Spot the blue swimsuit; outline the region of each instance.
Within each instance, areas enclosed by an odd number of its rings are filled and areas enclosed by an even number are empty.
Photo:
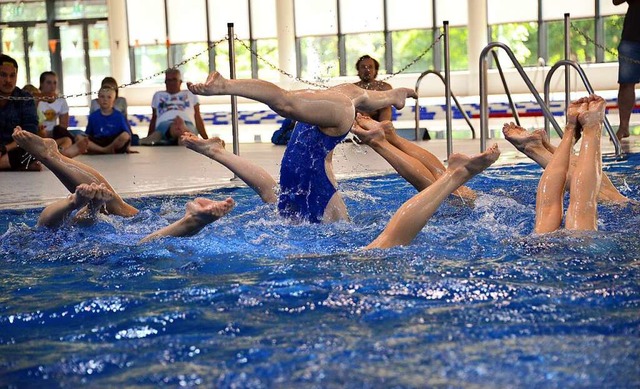
[[[278,206],[279,212],[283,217],[306,220],[313,223],[320,223],[327,206],[336,189],[327,176],[325,165],[325,160],[328,154],[345,138],[346,134],[336,137],[327,136],[321,132],[317,126],[298,122],[292,134],[283,157],[280,172],[280,191]]]

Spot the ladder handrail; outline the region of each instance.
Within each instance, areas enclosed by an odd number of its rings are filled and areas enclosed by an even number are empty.
[[[576,61],[566,60],[560,60],[552,66],[546,77],[544,86],[545,102],[547,106],[549,102],[550,86],[551,78],[555,71],[564,65],[566,70],[569,66],[573,67],[581,78],[586,89],[589,94],[594,94],[594,91],[586,75],[580,65]],[[616,158],[622,158],[622,151],[619,139],[616,136],[605,114],[604,121],[604,126],[608,133],[614,145],[616,156]],[[544,128],[547,134],[549,134],[548,121],[546,117],[545,118]],[[558,135],[562,137],[563,132],[557,128],[556,128]],[[569,104],[568,100],[565,104]]]
[[[479,90],[480,96],[480,120],[481,127],[480,146],[481,152],[486,151],[486,141],[488,137],[488,112],[487,79],[488,65],[487,56],[488,52],[495,48],[502,48],[508,55],[516,69],[543,111],[545,117],[548,117],[554,127],[557,131],[561,131],[560,127],[542,98],[520,64],[511,50],[506,44],[499,42],[491,42],[481,52],[479,61],[480,75],[480,86]]]
[[[505,78],[504,73],[500,64],[498,56],[495,50],[491,50],[492,55],[496,64],[496,67],[498,71],[504,88],[506,92],[509,103],[512,113],[517,125],[520,126],[519,114],[515,105],[512,98],[510,90],[508,86]]]
[[[476,139],[476,135],[475,130],[468,115],[452,91],[451,96],[460,112],[461,112],[465,120],[469,126],[471,130],[472,134],[472,139]],[[445,78],[440,72],[433,70],[427,70],[422,73],[419,77],[416,82],[415,87],[416,94],[419,94],[419,86],[422,80],[425,76],[429,74],[433,74],[439,77],[444,84],[446,84]],[[420,110],[419,98],[417,98],[415,104],[415,140],[419,140],[418,132],[419,133]],[[449,141],[448,136],[446,141]]]

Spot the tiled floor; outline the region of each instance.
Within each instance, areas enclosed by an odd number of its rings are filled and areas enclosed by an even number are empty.
[[[135,147],[139,154],[98,156],[79,156],[78,160],[93,167],[103,174],[116,190],[125,198],[154,194],[193,192],[218,187],[244,185],[240,180],[231,180],[234,176],[226,168],[194,152],[178,146],[168,147]],[[45,169],[40,172],[0,172],[0,209],[15,209],[41,206],[68,194],[65,188],[51,172]],[[364,176],[393,172],[392,168],[379,156],[366,146],[348,143],[337,146],[334,156],[334,169],[338,179],[355,176]],[[240,154],[261,166],[274,176],[278,175],[280,162],[284,147],[263,143],[240,144]],[[499,163],[509,163],[529,161],[502,138],[498,142],[502,153]],[[474,154],[480,151],[480,140],[454,140],[454,152]],[[447,149],[445,140],[433,140],[426,142],[417,142],[421,146],[427,148],[442,160],[447,158]],[[624,150],[640,151],[640,137],[633,137],[623,142]],[[603,137],[603,154],[613,154],[613,147],[611,142]]]

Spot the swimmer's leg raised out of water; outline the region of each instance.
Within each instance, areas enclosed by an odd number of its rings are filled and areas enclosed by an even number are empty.
[[[545,170],[557,148],[549,144],[546,134],[544,130],[536,130],[532,132],[528,132],[523,128],[512,123],[505,123],[503,127],[503,133],[506,139],[516,147],[520,151],[537,163]],[[598,200],[619,203],[625,203],[631,201],[620,193],[610,180],[607,175],[602,173],[602,182],[598,196]],[[577,161],[576,156],[572,154],[571,157],[569,171],[569,178],[573,175]],[[571,180],[568,180],[569,185]]]
[[[38,226],[55,227],[59,226],[73,211],[80,210],[76,216],[75,222],[93,221],[104,205],[109,201],[113,200],[115,194],[104,184],[91,183],[91,184],[79,184],[74,193],[47,206],[40,215],[37,224]]]
[[[414,90],[406,88],[400,88],[387,91],[367,91],[352,84],[344,84],[324,90],[299,90],[287,91],[269,82],[256,79],[225,79],[217,72],[212,72],[204,83],[192,84],[188,82],[188,87],[191,92],[201,95],[234,95],[249,98],[266,104],[279,115],[302,122],[319,126],[327,135],[338,136],[347,133],[351,128],[355,115],[356,108],[365,111],[370,111],[391,105],[399,109],[403,108],[407,97],[417,97]]]
[[[536,212],[534,233],[545,233],[557,230],[561,226],[563,214],[563,199],[568,178],[570,163],[575,136],[579,129],[577,120],[579,113],[582,108],[582,99],[571,103],[567,112],[568,122],[565,128],[562,140],[551,158],[542,175],[538,184],[536,195]]]
[[[359,137],[362,141],[373,149],[386,160],[399,174],[419,191],[424,189],[433,183],[436,179],[429,169],[426,168],[421,162],[409,155],[403,152],[387,141],[384,129],[393,125],[390,121],[377,122],[369,117],[358,114],[352,132]]]
[[[197,198],[187,203],[185,214],[181,219],[143,238],[140,243],[147,242],[161,237],[170,236],[175,236],[177,237],[194,235],[207,225],[215,221],[229,213],[235,205],[234,200],[230,197],[222,201],[216,201],[204,198]]]
[[[17,126],[13,134],[13,138],[20,147],[27,151],[50,170],[71,193],[74,193],[78,185],[95,183],[104,185],[115,194],[114,198],[106,203],[106,208],[107,212],[113,214],[126,217],[136,215],[138,210],[125,202],[115,191],[109,184],[105,178],[93,168],[74,159],[69,158],[61,154],[58,150],[57,145],[53,139],[43,138],[23,130]]]
[[[460,154],[455,154],[450,157],[448,166],[443,175],[427,188],[406,201],[393,216],[382,233],[364,249],[385,248],[409,244],[426,224],[444,200],[460,186],[495,162],[501,153],[496,143],[490,148],[481,154],[471,157]]]
[[[570,201],[566,216],[565,227],[570,230],[586,230],[593,231],[597,230],[597,199],[602,179],[602,165],[601,144],[602,124],[604,120],[605,102],[603,98],[595,95],[591,95],[583,100],[583,105],[587,105],[586,109],[580,111],[578,119],[582,128],[583,138],[575,170],[572,177],[570,196]]]
[[[224,142],[219,137],[214,137],[207,139],[203,139],[192,133],[184,133],[181,138],[181,142],[188,148],[218,162],[232,171],[259,195],[265,203],[274,203],[278,200],[277,192],[278,184],[270,174],[263,168],[245,158],[234,154],[226,150]]]
[[[434,154],[410,141],[398,135],[393,125],[389,126],[384,126],[384,131],[386,139],[394,146],[403,152],[420,161],[426,168],[430,170],[432,174],[436,179],[444,173],[445,169],[444,165]],[[476,193],[471,189],[465,186],[462,186],[454,192],[454,195],[459,196],[465,199],[473,200],[477,197]]]

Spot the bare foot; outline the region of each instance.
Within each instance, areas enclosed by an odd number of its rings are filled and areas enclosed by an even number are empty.
[[[201,198],[199,197],[187,203],[186,208],[185,216],[193,217],[203,223],[210,223],[229,213],[234,208],[235,204],[234,200],[230,197],[222,201],[216,201],[205,198]]]
[[[604,119],[605,108],[606,106],[604,99],[601,97],[593,94],[588,97],[580,100],[584,100],[582,107],[586,105],[586,109],[580,112],[578,119],[579,123],[584,127],[589,126],[593,127],[594,126],[600,127]]]
[[[621,140],[624,138],[628,138],[630,135],[629,129],[628,128],[624,129],[621,127],[619,127],[616,133],[616,137],[620,140]]]
[[[199,83],[195,84],[188,82],[187,86],[190,91],[195,94],[207,96],[214,95],[220,95],[225,94],[224,90],[226,81],[218,71],[213,71],[208,77],[205,83]]]
[[[412,98],[417,98],[418,96],[414,89],[406,88],[396,88],[391,90],[394,94],[394,101],[392,104],[395,108],[399,110],[404,108],[407,98],[411,97]]]
[[[88,149],[89,139],[85,136],[78,136],[76,141],[77,142],[59,152],[69,158],[73,158],[76,156],[87,153]]]
[[[498,158],[500,154],[500,151],[497,144],[493,144],[491,147],[482,153],[470,157],[463,154],[453,154],[449,159],[447,170],[456,170],[463,169],[471,177],[481,172],[494,163]]]
[[[35,158],[40,161],[47,158],[60,154],[55,140],[48,138],[42,138],[37,135],[24,130],[19,125],[14,129],[13,138],[20,147],[31,154]]]
[[[76,209],[86,206],[86,208],[82,209],[74,218],[76,222],[90,222],[94,220],[97,214],[103,210],[106,210],[106,203],[116,199],[116,194],[103,183],[93,183],[89,184],[81,184],[76,187],[76,191],[70,196]]]
[[[545,146],[546,138],[546,133],[542,130],[537,130],[530,133],[528,131],[512,122],[504,124],[502,131],[506,139],[518,150],[526,154],[524,150],[536,149],[540,149],[540,148],[548,150]]]
[[[188,133],[183,134],[180,140],[187,148],[197,152],[208,157],[213,158],[216,154],[225,150],[225,142],[218,137],[214,137],[207,139],[203,139],[192,133],[188,131]]]
[[[89,184],[81,184],[76,187],[76,191],[71,195],[75,198],[71,199],[78,208],[85,205],[92,203],[92,206],[98,206],[98,208],[105,204],[105,203],[114,199],[116,195],[103,183],[98,184],[96,183]]]
[[[383,123],[374,120],[367,116],[362,115],[358,113],[356,117],[356,122],[353,127],[351,131],[364,143],[368,145],[376,144],[385,140],[385,135],[383,127]]]
[[[548,135],[544,129],[535,129],[537,130],[533,130],[533,133],[540,137],[542,145],[543,145],[545,149],[552,153],[554,153],[556,149],[549,141]]]

